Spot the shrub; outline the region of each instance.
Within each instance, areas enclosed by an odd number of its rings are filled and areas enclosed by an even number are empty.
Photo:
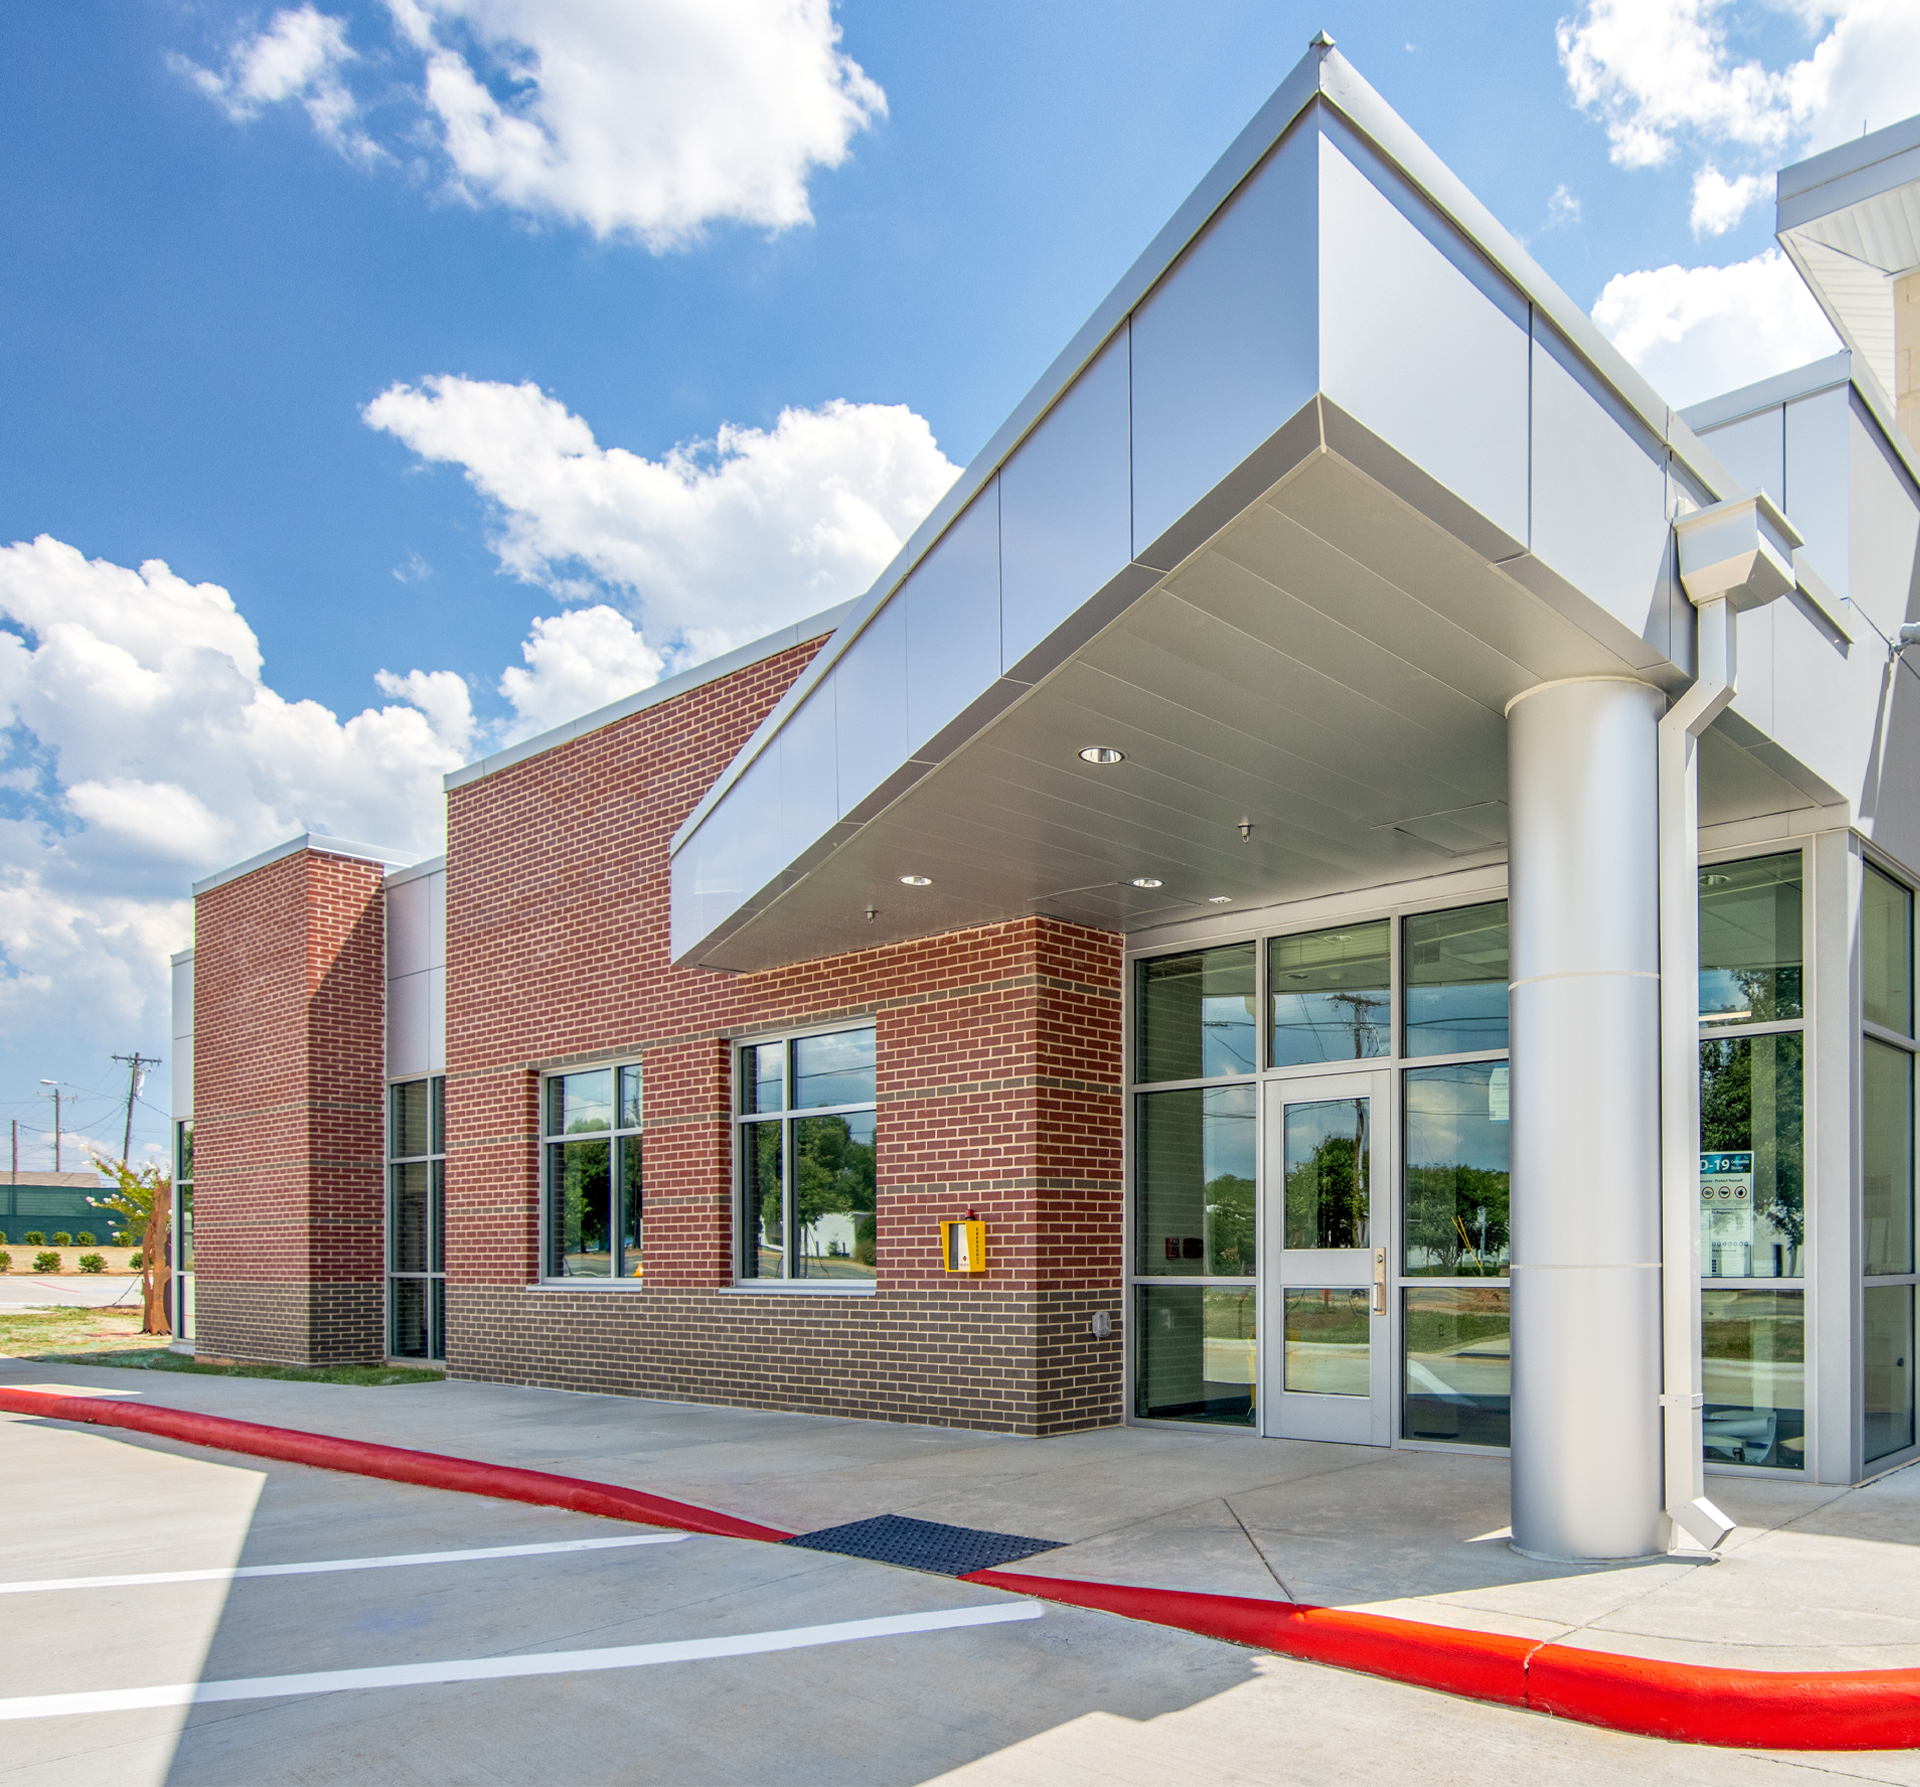
[[[51,1245],[56,1247],[73,1245],[73,1239],[71,1233],[64,1231],[57,1231],[51,1237]]]
[[[73,1244],[84,1247],[91,1247],[96,1245],[96,1236],[91,1232],[83,1230],[76,1232]]]
[[[5,1246],[8,1242],[9,1238],[4,1230],[0,1230],[0,1246]]]
[[[117,1232],[113,1238],[113,1245],[124,1247],[134,1247],[137,1243],[137,1236],[132,1230]]]
[[[61,1267],[61,1257],[57,1251],[47,1250],[36,1253],[32,1269],[37,1273],[57,1273]]]
[[[81,1255],[78,1260],[78,1267],[81,1273],[99,1273],[105,1271],[106,1263],[104,1256],[96,1252],[90,1252]]]
[[[128,1263],[128,1270],[134,1272],[143,1271],[144,1263],[143,1252],[136,1250],[130,1256]]]
[[[44,1232],[36,1230],[29,1230],[22,1237],[23,1243],[30,1246],[43,1246],[47,1243]]]
[[[0,1249],[0,1272],[10,1271],[12,1264],[12,1257],[10,1252]]]

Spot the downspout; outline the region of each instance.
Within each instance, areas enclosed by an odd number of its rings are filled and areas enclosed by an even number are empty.
[[[1696,680],[1674,703],[1658,728],[1662,1270],[1664,1511],[1670,1524],[1670,1549],[1687,1540],[1712,1553],[1735,1526],[1704,1494],[1699,1158],[1700,1153],[1698,843],[1698,751],[1700,738],[1737,693],[1737,613],[1767,604],[1796,585],[1791,556],[1801,538],[1764,494],[1728,500],[1680,518],[1675,525],[1680,581],[1696,612]]]

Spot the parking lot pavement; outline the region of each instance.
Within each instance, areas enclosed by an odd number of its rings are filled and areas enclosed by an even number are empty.
[[[1049,1607],[954,1580],[791,1547],[692,1536],[278,1464],[26,1417],[4,1417],[0,1431],[0,1782],[69,1784],[478,1783],[1055,1783],[1534,1783],[1549,1769],[1589,1782],[1832,1783],[1835,1777],[1920,1784],[1912,1757],[1759,1758],[1620,1737],[1275,1658],[1106,1615]]]

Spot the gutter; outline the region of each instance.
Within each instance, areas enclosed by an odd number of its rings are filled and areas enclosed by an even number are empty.
[[[1681,585],[1696,609],[1696,680],[1674,703],[1658,727],[1662,1280],[1664,1500],[1672,1550],[1686,1539],[1713,1553],[1735,1526],[1704,1494],[1699,1158],[1700,1152],[1698,838],[1698,746],[1701,736],[1737,695],[1737,616],[1798,588],[1794,557],[1802,536],[1763,493],[1733,498],[1681,517],[1674,523]]]

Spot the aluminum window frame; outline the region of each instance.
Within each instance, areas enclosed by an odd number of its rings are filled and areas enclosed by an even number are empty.
[[[614,1247],[610,1276],[568,1276],[550,1271],[552,1255],[553,1152],[554,1144],[605,1139],[609,1146],[610,1228],[614,1227],[611,1200],[617,1189],[624,1144],[640,1148],[641,1155],[642,1209],[644,1213],[645,1155],[645,1064],[640,1052],[631,1051],[601,1059],[569,1062],[540,1070],[536,1088],[535,1145],[538,1157],[537,1288],[577,1291],[634,1293],[645,1287],[641,1275],[623,1275],[616,1269],[624,1263],[624,1247],[618,1234],[611,1236]],[[549,1132],[549,1083],[572,1076],[603,1071],[609,1073],[612,1090],[609,1109],[614,1122],[606,1131]],[[641,1120],[636,1126],[618,1124],[621,1069],[634,1069],[640,1076],[642,1097]],[[639,1250],[644,1268],[645,1236],[643,1214]]]
[[[755,1230],[747,1215],[747,1152],[742,1133],[747,1125],[778,1122],[781,1132],[782,1222],[789,1263],[797,1234],[793,1216],[793,1123],[800,1118],[873,1113],[875,1129],[876,1167],[879,1131],[878,1088],[879,1057],[877,1020],[872,1015],[846,1017],[742,1034],[730,1039],[731,1092],[729,1122],[732,1293],[749,1295],[872,1296],[877,1292],[880,1272],[877,1243],[880,1186],[875,1175],[876,1259],[872,1278],[839,1280],[798,1276],[771,1278],[745,1275],[743,1264]],[[874,1036],[874,1099],[829,1105],[797,1107],[790,1103],[795,1083],[794,1044],[811,1038],[845,1034],[863,1030]],[[749,1051],[775,1043],[783,1047],[782,1106],[778,1111],[745,1111],[746,1077],[741,1064]]]
[[[1914,1081],[1914,1169],[1920,1177],[1920,889],[1907,871],[1861,840],[1858,849],[1860,872],[1850,917],[1860,928],[1852,1001],[1854,1025],[1852,1116],[1859,1143],[1855,1150],[1851,1199],[1852,1220],[1859,1245],[1853,1276],[1856,1302],[1851,1325],[1853,1344],[1853,1452],[1856,1478],[1877,1477],[1920,1459],[1920,1383],[1915,1384],[1914,1439],[1909,1445],[1869,1459],[1865,1449],[1866,1393],[1865,1293],[1876,1289],[1909,1287],[1915,1306],[1915,1339],[1920,1342],[1920,1186],[1908,1188],[1914,1203],[1914,1270],[1892,1274],[1869,1274],[1865,1269],[1865,1086],[1864,1043],[1872,1041],[1906,1054]],[[1864,919],[1867,875],[1877,872],[1909,896],[1909,960],[1916,1035],[1906,1035],[1868,1019],[1865,1014],[1865,946]]]
[[[1818,1155],[1816,1025],[1818,958],[1814,855],[1811,838],[1798,836],[1698,852],[1698,870],[1792,855],[1799,857],[1801,897],[1801,1016],[1797,1019],[1729,1023],[1701,1018],[1696,1029],[1696,1046],[1705,1042],[1793,1034],[1802,1036],[1802,1121],[1803,1233],[1799,1275],[1761,1278],[1709,1277],[1703,1268],[1696,1274],[1696,1298],[1704,1318],[1704,1294],[1709,1290],[1730,1290],[1745,1286],[1799,1293],[1802,1302],[1802,1361],[1803,1465],[1751,1465],[1718,1459],[1704,1461],[1705,1474],[1747,1476],[1776,1481],[1820,1482],[1816,1460],[1818,1409],[1815,1245],[1817,1200],[1815,1174]]]
[[[1126,949],[1123,954],[1123,1422],[1129,1425],[1222,1435],[1251,1441],[1266,1438],[1259,1420],[1245,1428],[1148,1417],[1135,1413],[1138,1315],[1142,1288],[1171,1285],[1255,1290],[1257,1357],[1264,1358],[1272,1312],[1265,1239],[1256,1239],[1256,1257],[1263,1268],[1250,1277],[1148,1275],[1137,1270],[1137,1099],[1165,1091],[1250,1085],[1255,1088],[1257,1185],[1256,1210],[1266,1197],[1267,1086],[1346,1071],[1387,1075],[1389,1103],[1382,1138],[1392,1190],[1385,1239],[1390,1255],[1389,1373],[1392,1413],[1387,1448],[1504,1457],[1511,1448],[1403,1438],[1406,1382],[1404,1296],[1407,1287],[1505,1289],[1511,1297],[1511,1275],[1448,1278],[1405,1273],[1404,1170],[1405,1073],[1428,1068],[1511,1061],[1511,1047],[1437,1054],[1405,1055],[1405,930],[1407,919],[1510,901],[1503,870],[1499,881],[1440,889],[1430,879],[1413,885],[1429,890],[1385,904],[1376,892],[1304,903],[1294,923],[1279,922],[1282,908],[1231,916],[1181,929],[1178,937]],[[1384,921],[1389,928],[1388,1050],[1385,1054],[1271,1067],[1269,941]],[[1151,1082],[1136,1079],[1139,965],[1161,957],[1250,943],[1255,951],[1256,1065],[1251,1073]],[[1264,1387],[1264,1373],[1256,1372],[1256,1392]]]
[[[393,1076],[383,1084],[383,1236],[382,1240],[383,1288],[383,1348],[388,1359],[409,1363],[445,1361],[445,1179],[446,1169],[445,1072]],[[428,1168],[425,1269],[418,1271],[396,1269],[395,1249],[399,1226],[396,1211],[397,1167],[423,1164]],[[395,1151],[396,1091],[418,1083],[427,1086],[427,1152],[402,1154]],[[395,1281],[420,1282],[425,1296],[427,1345],[424,1354],[401,1353],[396,1344],[397,1299],[394,1293]]]

